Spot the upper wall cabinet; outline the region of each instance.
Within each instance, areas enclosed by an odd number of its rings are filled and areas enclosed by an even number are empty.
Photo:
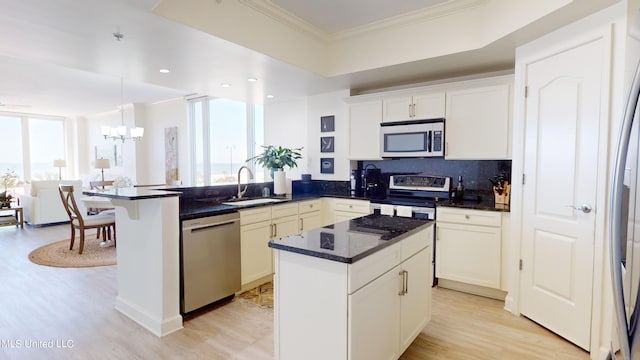
[[[414,120],[427,119],[443,118],[445,114],[445,92],[424,92],[426,93],[409,94],[386,96],[383,99],[383,122]]]
[[[359,102],[349,103],[349,159],[354,160],[372,160],[381,159],[380,154],[380,124],[382,120],[382,100],[377,99]]]
[[[446,92],[446,102],[445,159],[511,159],[510,145],[511,123],[511,82],[505,82],[489,85],[475,82],[471,85]]]

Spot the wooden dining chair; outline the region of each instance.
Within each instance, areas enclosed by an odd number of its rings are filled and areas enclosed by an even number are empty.
[[[70,220],[71,229],[70,250],[73,250],[75,238],[75,230],[79,228],[80,236],[79,254],[82,254],[84,248],[85,232],[88,229],[97,229],[98,233],[98,240],[102,234],[103,242],[111,238],[116,244],[116,236],[115,217],[112,213],[106,214],[83,216],[81,211],[77,205],[74,195],[74,190],[73,185],[59,185],[59,191],[62,202]]]
[[[113,181],[90,181],[90,187],[92,190],[97,189],[104,190],[113,186]]]

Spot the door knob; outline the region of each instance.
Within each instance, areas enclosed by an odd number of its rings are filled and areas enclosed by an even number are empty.
[[[568,205],[568,206],[573,208],[574,210],[581,211],[584,213],[590,213],[592,209],[592,207],[588,204],[583,204],[579,206],[572,205]]]

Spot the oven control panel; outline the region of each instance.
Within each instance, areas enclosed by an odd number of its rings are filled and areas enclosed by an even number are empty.
[[[391,175],[389,189],[413,190],[416,191],[433,191],[450,192],[451,178],[444,176],[420,175]]]

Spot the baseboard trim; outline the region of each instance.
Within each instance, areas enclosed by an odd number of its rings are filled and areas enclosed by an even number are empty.
[[[486,287],[463,283],[456,281],[439,278],[438,281],[438,286],[444,288],[468,293],[504,301],[507,294],[505,291]]]

